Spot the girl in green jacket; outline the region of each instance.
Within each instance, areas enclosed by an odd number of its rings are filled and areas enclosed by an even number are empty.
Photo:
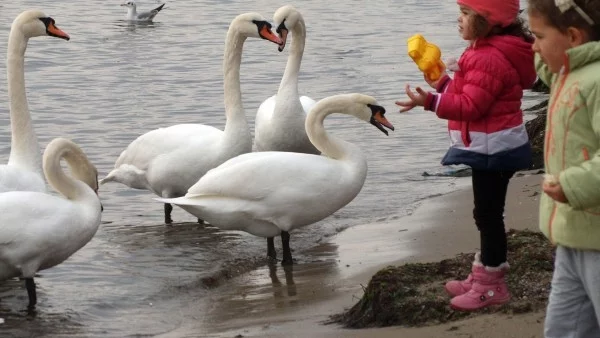
[[[551,90],[547,119],[544,156],[546,171],[550,178],[544,182],[540,208],[540,229],[557,246],[554,271],[545,325],[545,337],[600,337],[600,6],[600,0],[529,0],[528,12],[530,28],[536,39],[533,48],[536,53],[536,66],[540,79],[550,86]]]

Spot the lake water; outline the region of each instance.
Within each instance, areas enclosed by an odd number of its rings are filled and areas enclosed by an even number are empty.
[[[56,20],[57,26],[71,35],[71,41],[48,38],[31,39],[26,55],[26,86],[31,112],[42,149],[53,137],[70,137],[84,149],[103,177],[109,172],[121,151],[136,137],[153,129],[180,123],[202,123],[222,128],[225,123],[222,86],[222,59],[224,40],[230,20],[242,12],[257,11],[270,21],[275,10],[284,3],[271,0],[169,1],[153,24],[133,25],[123,21],[125,13],[118,1],[52,1],[41,6],[39,1],[16,0],[0,4],[0,55],[5,56],[10,23],[24,9],[39,8]],[[0,317],[7,321],[0,328],[0,336],[97,337],[153,336],[195,319],[194,311],[202,312],[213,289],[206,286],[225,283],[226,278],[265,264],[266,240],[242,233],[221,231],[213,227],[194,224],[194,217],[175,207],[173,228],[163,225],[163,207],[152,194],[116,184],[102,185],[100,195],[104,208],[101,227],[91,242],[60,266],[41,272],[37,279],[39,304],[35,318],[24,314],[27,298],[22,281],[13,280],[0,283]],[[418,31],[440,46],[445,57],[458,57],[465,46],[456,33],[457,8],[454,1],[420,0],[321,1],[307,0],[293,4],[303,13],[307,27],[307,41],[300,77],[300,92],[317,100],[334,94],[356,92],[372,95],[389,110],[387,116],[397,129],[387,137],[371,126],[346,116],[332,116],[325,122],[329,132],[360,146],[368,155],[369,173],[362,191],[354,201],[325,220],[292,233],[292,246],[299,265],[316,260],[311,250],[345,228],[354,225],[394,219],[406,214],[418,200],[457,189],[455,178],[421,177],[422,171],[437,172],[447,170],[438,164],[448,145],[445,122],[422,110],[400,116],[393,102],[404,97],[404,83],[423,84],[422,77],[406,53],[406,39]],[[250,38],[245,45],[240,72],[244,105],[251,128],[258,105],[277,91],[290,48],[279,54],[276,44]],[[0,160],[5,164],[11,147],[4,57],[1,63],[0,97],[5,98],[0,108]],[[160,2],[146,0],[137,4],[142,11],[157,6]],[[540,95],[526,92],[525,107],[534,104]]]

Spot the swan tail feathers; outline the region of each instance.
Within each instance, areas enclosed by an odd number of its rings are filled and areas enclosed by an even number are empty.
[[[153,10],[157,12],[158,12],[162,10],[165,5],[165,3],[164,3],[158,7]]]
[[[195,202],[185,197],[178,197],[176,198],[154,198],[156,201],[164,203],[179,205],[191,205]]]

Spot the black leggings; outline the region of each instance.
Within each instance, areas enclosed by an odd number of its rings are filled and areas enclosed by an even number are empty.
[[[490,267],[496,267],[507,261],[507,240],[504,222],[504,212],[505,202],[509,180],[514,175],[515,171],[499,171],[477,170],[472,170],[472,184],[474,196],[474,210],[473,212],[476,225],[480,232],[481,260],[484,265]]]

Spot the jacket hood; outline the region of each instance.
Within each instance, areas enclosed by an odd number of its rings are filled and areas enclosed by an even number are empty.
[[[531,89],[537,77],[537,74],[534,65],[534,53],[532,49],[532,43],[526,41],[520,37],[509,35],[498,35],[482,40],[491,45],[499,50],[509,61],[521,76],[521,84],[524,89]]]

